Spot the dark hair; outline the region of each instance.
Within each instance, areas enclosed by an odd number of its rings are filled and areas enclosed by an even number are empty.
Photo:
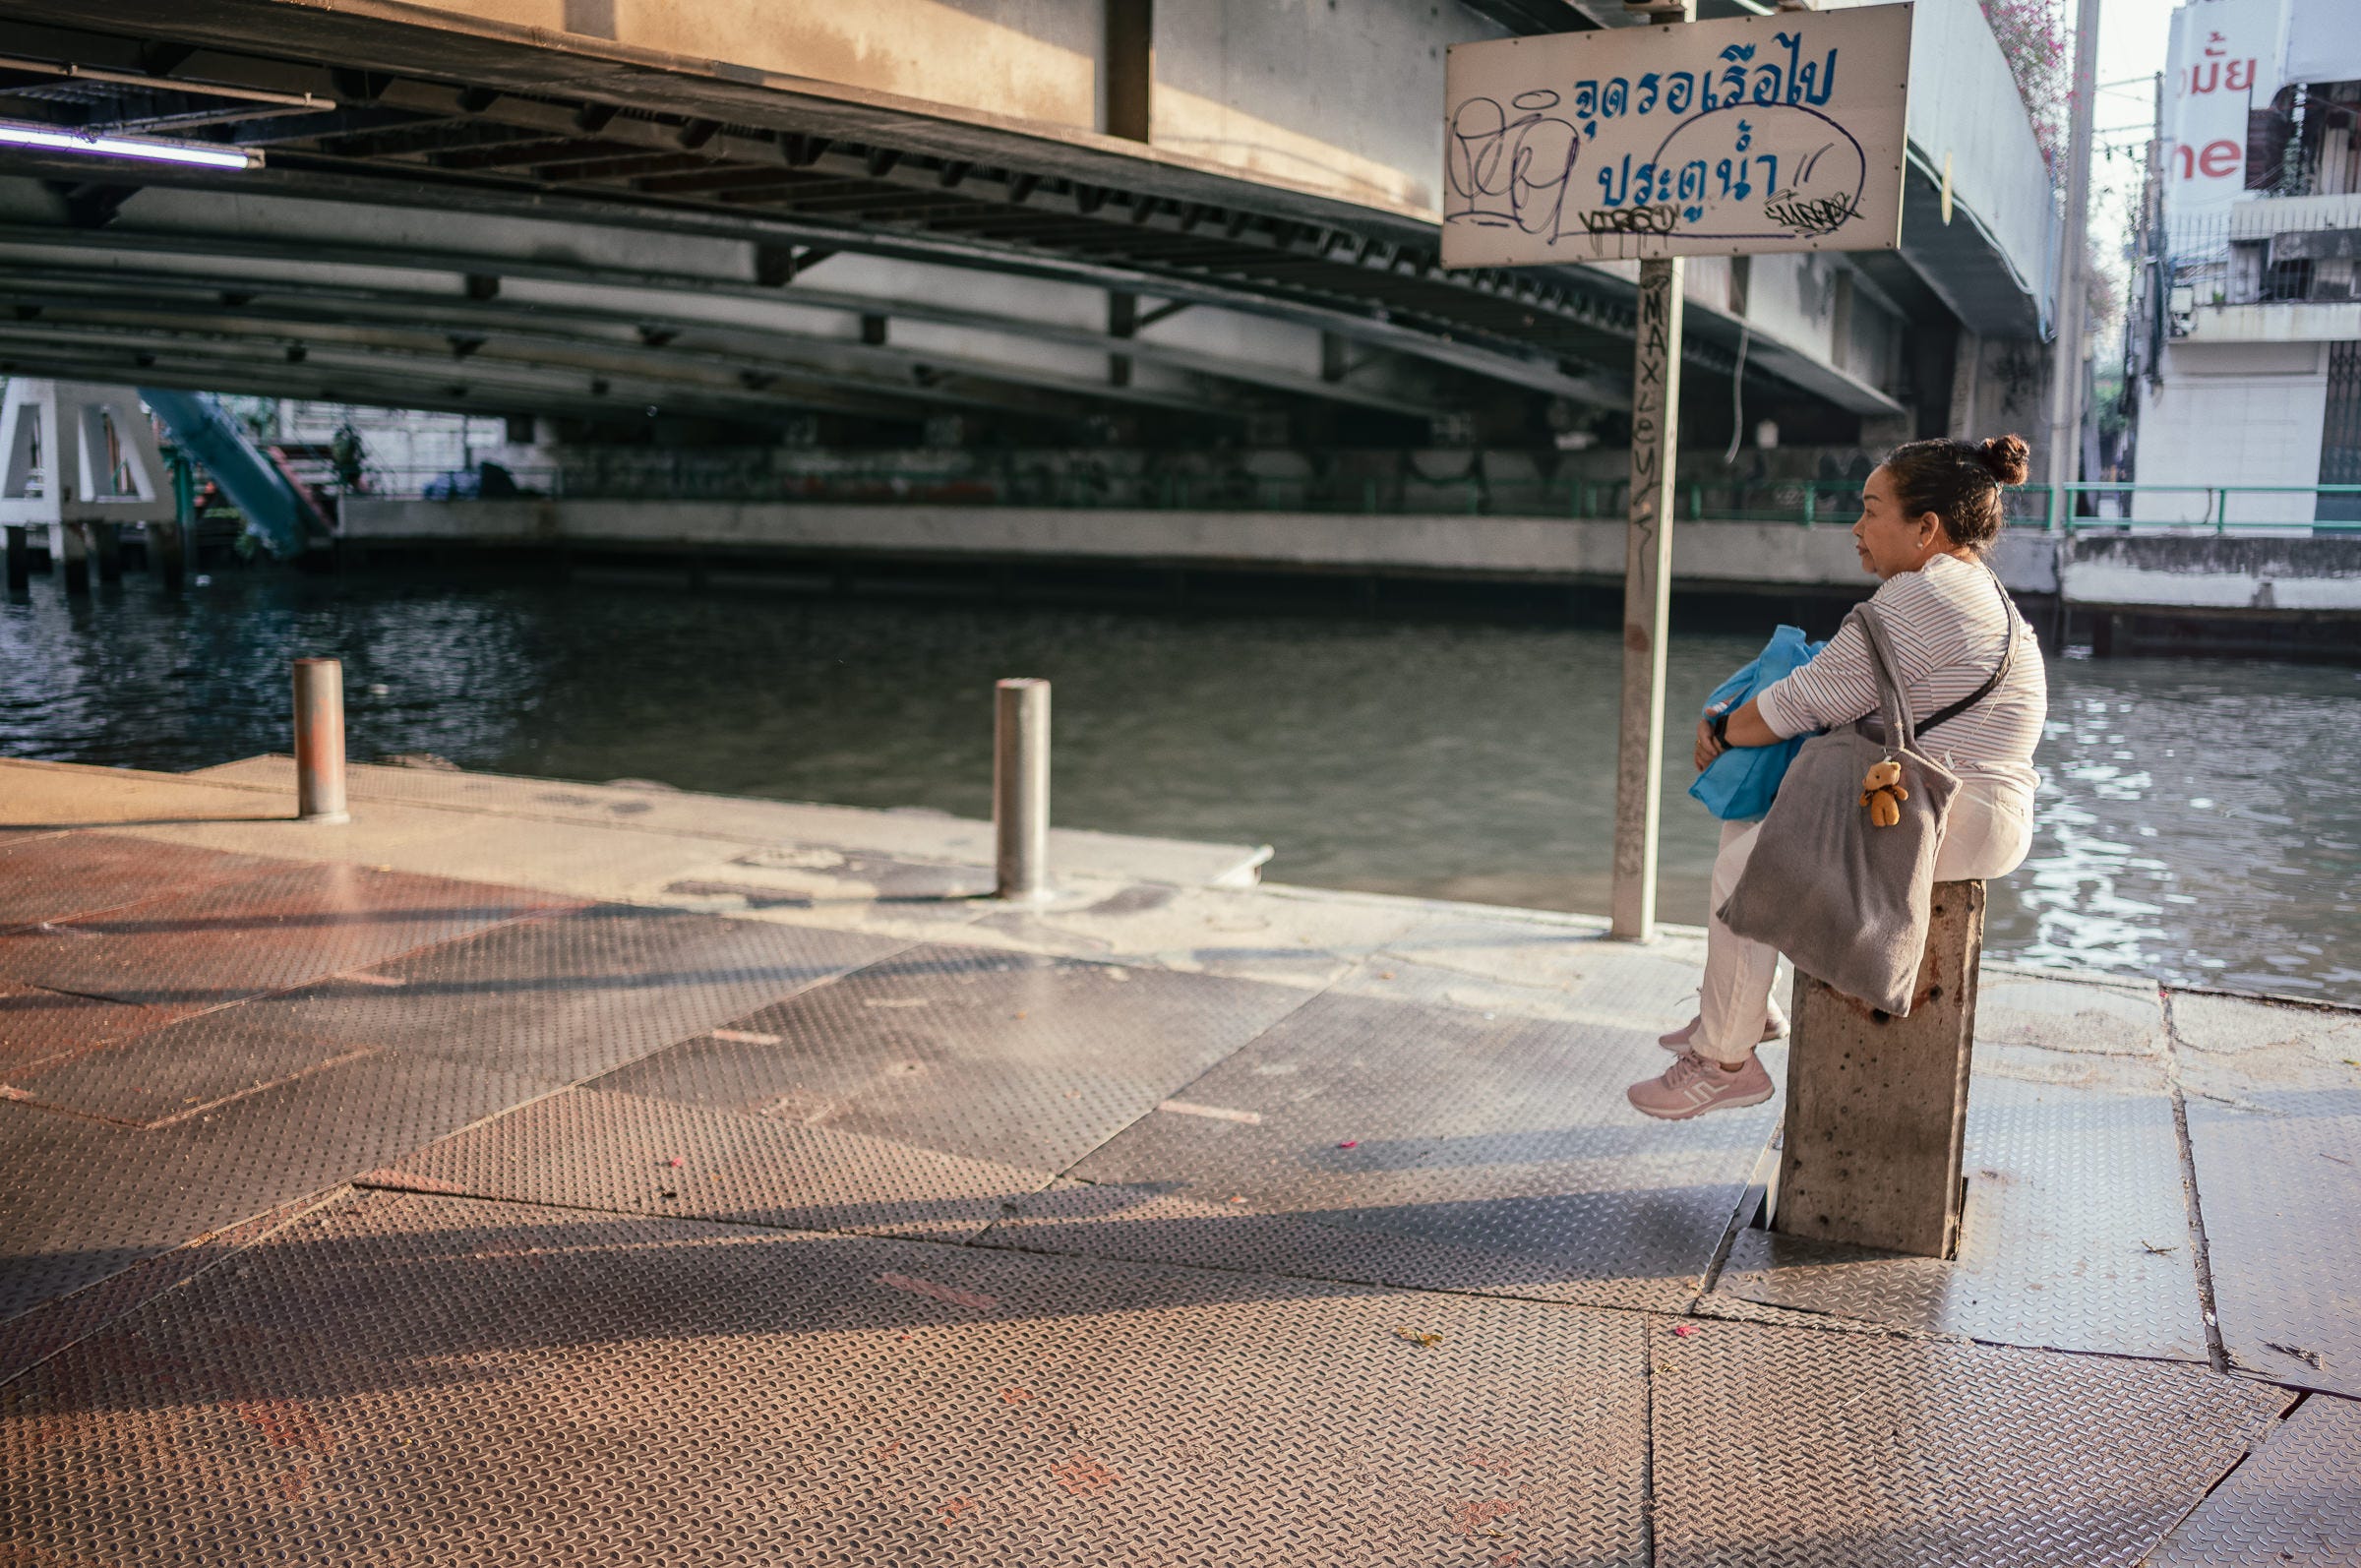
[[[1938,439],[1911,442],[1894,449],[1885,459],[1902,513],[1907,518],[1934,513],[1954,545],[1981,552],[1989,548],[2003,528],[2002,490],[2025,481],[2028,474],[2028,446],[2019,435],[2011,434],[1976,443]]]

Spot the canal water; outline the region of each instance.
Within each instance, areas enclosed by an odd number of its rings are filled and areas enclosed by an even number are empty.
[[[286,661],[303,653],[343,658],[353,756],[431,753],[469,768],[578,779],[646,778],[694,790],[989,815],[992,679],[1034,674],[1056,682],[1055,814],[1061,825],[1276,846],[1270,880],[1604,912],[1608,878],[1618,652],[1613,633],[1534,627],[840,600],[617,585],[465,587],[223,572],[170,603],[142,578],[69,606],[50,580],[0,606],[0,753],[20,756],[184,770],[288,747]],[[2029,863],[1991,891],[1988,947],[2012,959],[2361,1003],[2361,673],[2349,668],[2191,659],[2100,661],[2053,659],[2036,845]],[[1674,639],[1664,853],[1663,918],[1701,922],[1716,825],[1682,792],[1690,776],[1684,713],[1761,643],[1766,624]]]

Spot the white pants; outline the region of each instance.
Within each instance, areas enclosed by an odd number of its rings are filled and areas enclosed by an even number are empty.
[[[1711,881],[1705,975],[1693,1050],[1708,1058],[1727,1063],[1741,1063],[1760,1041],[1766,1021],[1778,1017],[1772,996],[1780,956],[1772,946],[1738,936],[1721,922],[1717,913],[1733,891],[1754,848],[1762,822],[1725,821]],[[2032,830],[2026,793],[2019,787],[1969,776],[1964,779],[1947,814],[1945,835],[1934,866],[1935,881],[1986,879],[2007,874],[2023,862],[2029,850]]]

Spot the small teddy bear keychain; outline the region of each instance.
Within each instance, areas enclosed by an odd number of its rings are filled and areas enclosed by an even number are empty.
[[[1909,797],[1902,782],[1902,767],[1898,761],[1888,758],[1873,764],[1865,776],[1861,804],[1869,809],[1872,824],[1879,827],[1896,825],[1901,818],[1900,803]]]

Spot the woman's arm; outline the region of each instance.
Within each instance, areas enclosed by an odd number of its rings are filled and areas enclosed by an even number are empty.
[[[1700,722],[1694,759],[1700,772],[1730,746],[1763,747],[1805,733],[1832,728],[1876,710],[1878,690],[1866,636],[1857,624],[1847,621],[1818,655],[1766,688],[1730,715],[1723,733],[1726,744],[1716,743],[1709,718]]]
[[[1878,710],[1879,685],[1867,636],[1857,622],[1848,619],[1819,654],[1756,694],[1756,706],[1777,739],[1836,728]]]

